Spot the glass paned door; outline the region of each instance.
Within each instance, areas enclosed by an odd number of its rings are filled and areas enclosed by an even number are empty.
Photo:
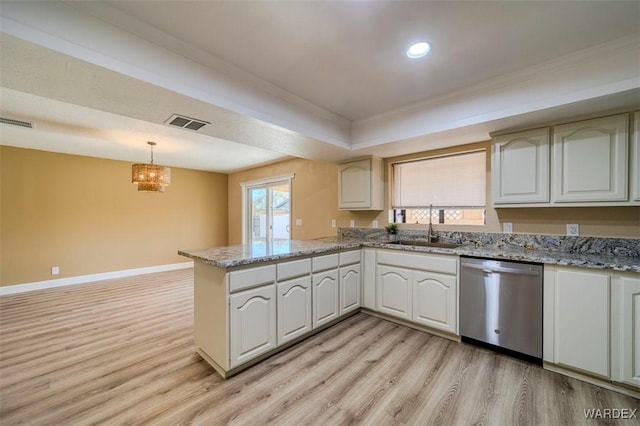
[[[289,182],[280,182],[267,185],[247,188],[247,204],[246,233],[247,239],[246,243],[253,246],[281,241],[288,241],[290,238],[290,186]]]

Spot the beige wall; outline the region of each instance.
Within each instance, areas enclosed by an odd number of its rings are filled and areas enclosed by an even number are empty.
[[[0,285],[7,285],[181,262],[189,260],[176,254],[177,249],[207,247],[227,244],[227,175],[172,168],[172,183],[163,194],[137,192],[135,185],[130,183],[131,164],[125,162],[0,146],[0,240],[1,260]],[[51,277],[50,270],[52,266],[60,266],[60,275]]]
[[[386,221],[386,212],[351,212],[338,210],[338,168],[336,164],[313,161],[302,159],[293,159],[229,175],[228,183],[229,203],[229,244],[238,244],[242,242],[242,192],[241,183],[265,178],[281,176],[290,173],[295,173],[291,189],[292,223],[295,224],[295,219],[302,219],[303,227],[292,226],[291,239],[310,239],[328,236],[336,235],[336,228],[331,228],[331,219],[336,219],[338,227],[348,227],[351,219],[355,220],[357,227],[370,226],[372,220]]]

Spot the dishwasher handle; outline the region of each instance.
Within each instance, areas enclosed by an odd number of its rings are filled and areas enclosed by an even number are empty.
[[[516,268],[512,268],[497,266],[489,266],[485,265],[462,262],[461,265],[463,267],[481,270],[485,272],[494,272],[511,273],[523,275],[538,276],[540,275],[540,272],[535,270],[529,270]]]

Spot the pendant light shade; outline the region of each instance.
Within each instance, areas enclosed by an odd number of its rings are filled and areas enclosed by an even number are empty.
[[[161,166],[153,164],[153,147],[157,144],[154,142],[147,142],[151,147],[151,162],[148,164],[133,164],[132,169],[132,183],[137,184],[138,188],[138,191],[153,192],[164,192],[166,187],[171,183],[171,170],[169,167]]]

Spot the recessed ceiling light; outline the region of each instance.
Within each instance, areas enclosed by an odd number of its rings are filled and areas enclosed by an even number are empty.
[[[422,57],[426,55],[430,51],[431,47],[428,42],[419,42],[410,46],[406,53],[408,57],[413,59]]]

